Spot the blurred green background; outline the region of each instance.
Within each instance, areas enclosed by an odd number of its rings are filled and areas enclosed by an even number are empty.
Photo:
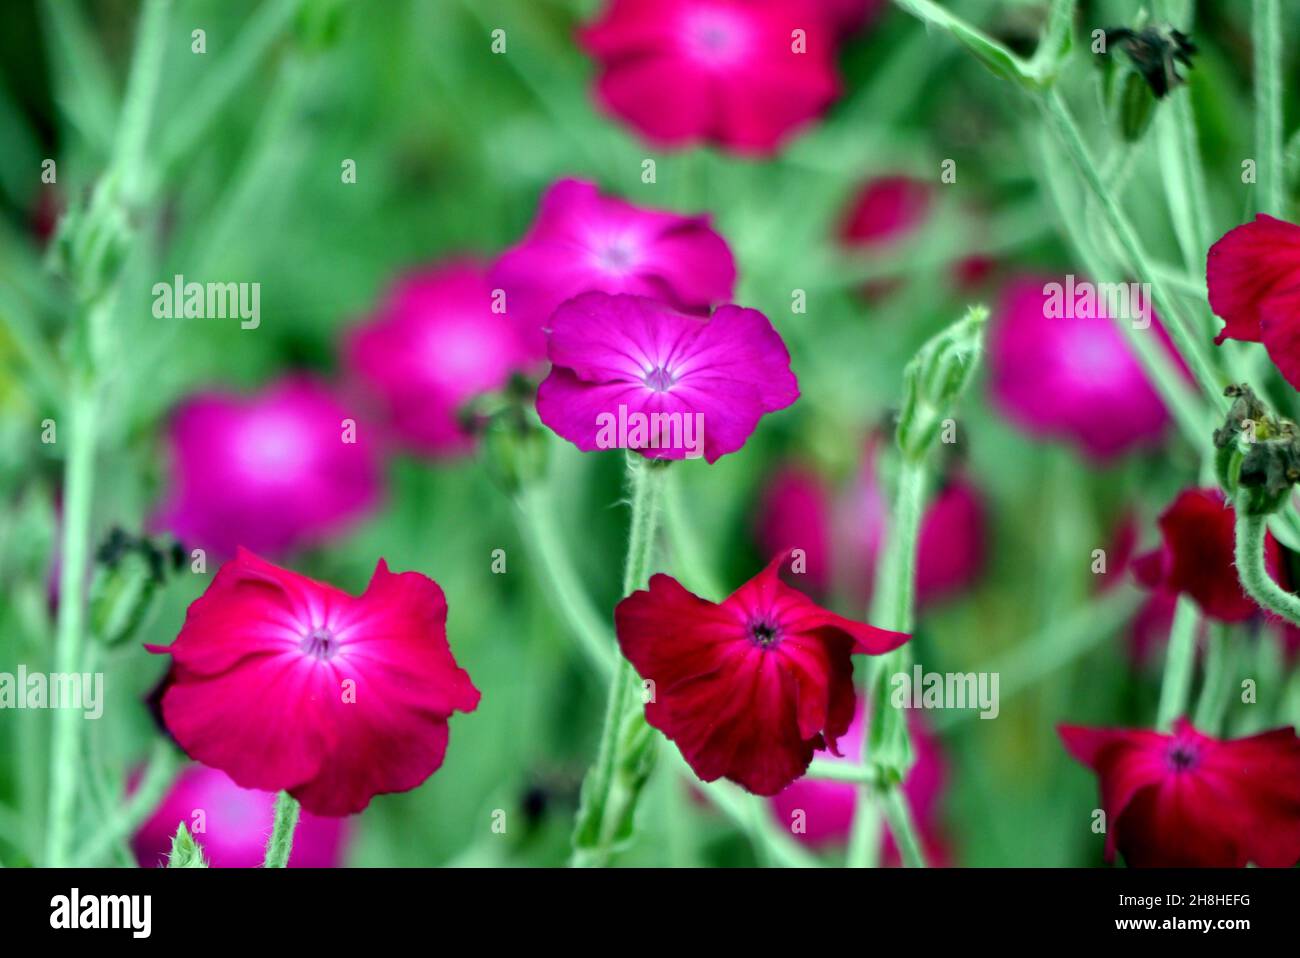
[[[825,118],[772,160],[737,159],[710,149],[655,150],[596,108],[589,91],[594,69],[572,36],[601,6],[594,0],[372,0],[362,3],[190,0],[175,4],[149,158],[158,202],[130,250],[113,327],[120,358],[104,408],[94,514],[96,542],[114,525],[138,531],[162,492],[162,418],[187,393],[212,384],[251,390],[294,368],[335,373],[338,338],[403,270],[466,252],[489,257],[521,238],[548,183],[575,175],[640,205],[709,212],[738,258],[737,301],[768,314],[789,345],[803,400],[766,420],[740,454],[680,467],[681,499],[715,579],[729,592],[762,565],[752,529],[761,488],[780,463],[804,460],[840,482],[855,473],[867,435],[887,420],[909,355],[974,299],[995,305],[1000,284],[1018,272],[1083,271],[1058,226],[1031,104],[947,39],[890,8],[842,46],[843,95]],[[1159,677],[1131,667],[1125,648],[1126,587],[1096,607],[1092,549],[1108,547],[1124,509],[1136,510],[1149,541],[1152,518],[1180,487],[1196,481],[1200,453],[1171,436],[1165,449],[1100,470],[1063,445],[1032,441],[996,415],[981,381],[964,404],[957,452],[986,496],[991,520],[985,570],[974,589],[921,617],[915,643],[927,670],[1002,670],[1000,719],[942,716],[939,730],[950,772],[941,807],[958,865],[1097,865],[1102,841],[1087,828],[1096,784],[1059,746],[1054,723],[1150,725]],[[352,825],[349,865],[562,864],[579,783],[595,749],[606,692],[557,615],[520,539],[509,502],[474,458],[435,463],[404,456],[388,463],[385,506],[347,538],[289,561],[295,569],[358,592],[379,558],[433,576],[449,595],[451,647],[484,695],[476,713],[455,716],[445,766],[415,792],[378,798]],[[68,292],[43,263],[41,232],[55,212],[86,193],[106,164],[138,12],[137,3],[9,0],[0,50],[0,309],[56,345],[72,314]],[[46,661],[52,633],[48,597],[60,462],[38,429],[58,404],[7,324],[0,331],[0,670]],[[1252,144],[1248,3],[1200,3],[1192,87],[1216,236],[1252,210],[1237,174]],[[620,455],[583,455],[556,441],[551,463],[564,538],[601,610],[616,603],[624,536]],[[730,820],[691,800],[663,762],[644,804],[642,836],[620,859],[625,864],[753,864],[754,852]],[[0,714],[0,860],[24,862],[41,827],[49,714]],[[106,716],[92,730],[91,759],[112,784],[143,760],[156,733],[142,702],[162,667],[135,644],[109,653]],[[879,252],[846,256],[835,239],[848,203],[872,177],[899,174],[935,182],[933,211],[919,231]],[[261,328],[153,319],[149,287],[177,273],[262,283]],[[1151,136],[1133,148],[1125,205],[1158,259],[1180,259],[1160,188],[1162,157]],[[1045,15],[1044,3],[957,0],[947,4],[1019,51],[1031,51]],[[1099,156],[1119,147],[1099,102],[1099,71],[1083,48],[1063,80]],[[170,587],[143,640],[167,644],[205,581],[183,577]],[[210,102],[241,42],[260,30],[266,37],[228,98]],[[975,253],[994,260],[993,273],[976,292],[954,289],[952,264]],[[1083,3],[1079,30],[1133,22],[1133,3]],[[864,281],[892,279],[889,297],[863,298]],[[38,180],[44,157],[58,159],[57,189]],[[491,54],[489,31],[507,30],[508,54]],[[957,160],[957,183],[939,185],[940,163]],[[508,574],[491,574],[491,551],[506,549]],[[207,54],[189,52],[193,28],[206,29]],[[493,809],[511,816],[506,836],[491,833]],[[357,183],[340,184],[342,160],[356,160]],[[807,313],[790,312],[793,289],[807,290]],[[657,161],[656,183],[641,182],[643,159]]]

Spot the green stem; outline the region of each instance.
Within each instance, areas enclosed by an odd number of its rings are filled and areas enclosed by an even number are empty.
[[[535,483],[521,488],[516,500],[521,528],[550,585],[554,604],[566,619],[587,658],[607,677],[616,667],[616,656],[607,625],[598,614],[586,593],[563,545],[555,522],[554,505],[544,488]]]
[[[1162,731],[1167,731],[1172,727],[1174,720],[1187,714],[1195,657],[1196,635],[1200,617],[1194,601],[1186,596],[1179,596],[1169,638],[1157,715],[1157,728]]]
[[[1210,629],[1202,688],[1195,715],[1195,725],[1199,731],[1209,735],[1219,735],[1231,696],[1235,675],[1235,650],[1229,626],[1217,624]]]
[[[898,846],[903,865],[910,868],[924,868],[926,864],[917,833],[906,798],[900,786],[895,786],[882,791],[881,800],[886,820]]]
[[[1260,192],[1259,211],[1279,217],[1285,216],[1281,41],[1283,34],[1278,0],[1253,0],[1252,34],[1254,49],[1254,73],[1257,163]]]
[[[1040,97],[1048,124],[1072,160],[1099,204],[1106,220],[1127,257],[1133,274],[1139,279],[1150,283],[1155,306],[1165,319],[1168,332],[1199,385],[1219,411],[1226,411],[1226,401],[1222,394],[1223,385],[1208,359],[1207,353],[1176,299],[1169,294],[1164,283],[1157,274],[1134,228],[1104,181],[1087,148],[1080,131],[1058,90],[1052,88]]]
[[[63,431],[69,446],[64,465],[60,586],[55,651],[55,671],[64,674],[79,673],[85,624],[85,581],[90,549],[90,522],[98,406],[98,398],[84,385],[73,393]],[[67,866],[75,817],[75,801],[80,771],[80,740],[83,718],[75,709],[65,708],[54,712],[51,746],[50,788],[45,853],[47,867]]]
[[[1206,418],[1194,392],[1166,348],[1146,330],[1137,329],[1132,323],[1116,315],[1113,321],[1134,353],[1189,443],[1200,446],[1207,431]],[[1058,153],[1050,150],[1044,140],[1041,152],[1043,161],[1040,165],[1060,222],[1087,271],[1095,277],[1103,277],[1111,273],[1107,263],[1094,242],[1086,225],[1088,218],[1069,204],[1074,192],[1074,183],[1066,184],[1058,162]],[[1167,283],[1166,275],[1158,268],[1156,272]]]
[[[880,781],[879,771],[871,766],[856,765],[845,762],[822,759],[813,759],[806,775],[807,779],[873,785]]]
[[[925,462],[902,454],[885,546],[874,580],[871,622],[881,628],[909,632],[913,625],[916,553],[923,510],[927,473]],[[896,829],[911,830],[911,815],[890,814],[890,805],[898,803],[899,780],[910,764],[911,743],[905,715],[891,705],[888,694],[889,676],[907,667],[912,653],[907,645],[871,663],[868,669],[869,708],[872,719],[868,733],[863,736],[861,765],[876,767],[881,775],[875,791],[884,808],[886,821],[900,848],[908,844],[919,847],[913,834],[901,834]],[[873,833],[875,824],[872,816],[859,814],[854,817],[847,863],[850,867],[867,867],[876,850]],[[866,806],[871,790],[864,784],[858,791],[858,810]]]
[[[175,780],[179,767],[176,750],[169,740],[159,740],[154,746],[138,785],[121,810],[121,814],[109,822],[74,856],[78,867],[94,867],[118,843],[129,837],[156,808]]]
[[[641,751],[653,748],[653,742],[648,742],[637,675],[629,662],[620,656],[613,674],[597,757],[583,784],[581,804],[575,824],[572,864],[577,867],[603,867],[608,864],[619,840],[630,831],[631,819],[646,771],[636,760]],[[622,593],[625,597],[646,583],[651,568],[667,470],[664,463],[651,463],[636,453],[627,454],[631,517]]]
[[[291,854],[295,830],[299,819],[300,804],[286,792],[281,791],[276,798],[274,825],[266,846],[264,868],[283,868],[287,866]]]
[[[1242,490],[1238,495],[1236,505],[1236,531],[1235,562],[1242,585],[1248,594],[1265,609],[1270,610],[1292,623],[1300,626],[1300,597],[1281,588],[1270,576],[1265,565],[1265,544],[1266,516],[1248,514],[1246,510],[1248,499],[1248,493]]]
[[[167,22],[171,0],[146,0],[137,30],[137,39],[122,112],[114,144],[112,168],[120,176],[123,195],[128,205],[135,204],[147,184],[145,176],[146,168],[145,153],[157,92],[161,79],[161,67],[167,40]]]

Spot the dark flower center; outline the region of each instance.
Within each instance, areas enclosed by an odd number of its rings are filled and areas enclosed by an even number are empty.
[[[750,638],[753,643],[761,648],[768,648],[777,645],[780,640],[780,632],[777,626],[765,621],[758,621],[750,625]]]
[[[309,656],[321,661],[329,660],[338,652],[339,644],[333,633],[329,629],[321,627],[315,629],[305,636],[300,645],[301,650]]]
[[[1172,744],[1167,753],[1167,760],[1171,769],[1177,772],[1181,772],[1194,770],[1200,763],[1199,750],[1193,742],[1179,741]]]

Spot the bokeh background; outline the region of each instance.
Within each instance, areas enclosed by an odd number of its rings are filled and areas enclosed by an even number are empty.
[[[595,66],[574,41],[575,28],[599,12],[598,0],[374,0],[362,3],[191,0],[175,5],[150,153],[156,205],[131,245],[112,326],[119,361],[103,406],[93,523],[96,543],[114,526],[141,532],[166,492],[168,412],[200,388],[254,392],[296,369],[337,377],[340,335],[370,314],[390,283],[406,271],[464,255],[489,259],[523,237],[542,191],[560,176],[580,177],[638,205],[710,214],[738,260],[736,301],[766,313],[788,343],[803,399],[766,419],[740,454],[676,466],[679,502],[712,582],[685,585],[731,591],[766,561],[762,530],[774,483],[792,467],[851,497],[874,437],[885,436],[906,361],[923,341],[978,301],[993,308],[1017,277],[1085,272],[1063,230],[1052,178],[1072,203],[1082,195],[1071,173],[1044,153],[1035,109],[946,37],[879,3],[838,50],[844,91],[828,112],[772,158],[742,158],[712,148],[656,149],[598,107],[591,92]],[[1151,725],[1161,657],[1134,653],[1134,619],[1143,600],[1121,563],[1095,575],[1093,549],[1115,550],[1127,518],[1142,545],[1154,542],[1154,515],[1198,474],[1200,455],[1174,432],[1102,464],[1069,441],[1029,437],[994,406],[984,374],[961,406],[958,441],[942,450],[940,477],[960,476],[977,495],[969,569],[921,613],[914,648],[928,671],[999,671],[1001,712],[993,722],[954,712],[923,715],[944,766],[931,821],[955,865],[1099,865],[1102,839],[1089,829],[1096,782],[1061,749],[1054,724]],[[583,659],[520,535],[511,503],[476,454],[437,459],[401,454],[385,458],[383,503],[329,543],[275,558],[313,576],[359,592],[378,558],[434,577],[450,598],[450,644],[484,696],[476,713],[454,716],[445,766],[415,792],[382,797],[345,825],[336,860],[349,865],[557,865],[565,860],[579,782],[597,744],[606,685]],[[138,4],[9,1],[0,46],[0,309],[57,349],[73,305],[47,261],[54,224],[106,166]],[[49,663],[61,449],[40,441],[40,422],[59,410],[9,323],[0,327],[0,671]],[[1248,3],[1199,3],[1191,86],[1216,236],[1252,212],[1239,161],[1252,152]],[[88,830],[117,803],[159,736],[144,700],[164,667],[138,641],[168,643],[210,576],[173,576],[138,640],[104,653],[108,701],[102,721],[87,723],[87,761],[98,796],[83,802]],[[625,529],[620,454],[583,455],[556,438],[548,464],[563,538],[600,609],[617,602]],[[734,822],[698,799],[665,761],[642,805],[642,835],[619,859],[626,864],[751,865],[756,854]],[[1101,66],[1082,48],[1062,80],[1097,154],[1127,164],[1123,202],[1157,259],[1181,259],[1161,187],[1166,163],[1152,136],[1125,148],[1101,103]],[[49,713],[0,714],[0,858],[7,866],[36,859],[46,790]],[[149,288],[173,275],[261,283],[261,326],[153,318]],[[1022,53],[1032,51],[1046,14],[1042,2],[954,0],[946,4]],[[228,99],[209,115],[201,106],[238,36],[261,17],[269,39]],[[1083,27],[1133,23],[1133,3],[1082,3]],[[844,615],[865,615],[865,574],[826,599]],[[855,206],[872,183],[885,194],[856,239],[845,237]],[[57,185],[39,181],[43,158],[58,159]],[[491,53],[490,30],[506,29],[507,53]],[[189,52],[193,28],[206,30],[207,54]],[[356,184],[340,183],[341,160],[356,160]],[[492,573],[492,550],[505,549],[508,572]],[[791,311],[792,290],[806,290],[807,312]],[[506,834],[491,830],[495,809],[507,812]],[[656,182],[642,182],[646,158],[656,160]],[[956,160],[956,182],[939,177],[947,159]],[[127,862],[119,849],[97,863]]]

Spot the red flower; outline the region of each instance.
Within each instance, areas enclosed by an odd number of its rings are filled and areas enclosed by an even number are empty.
[[[1129,865],[1137,867],[1241,867],[1250,862],[1263,867],[1289,867],[1300,861],[1300,742],[1292,728],[1280,728],[1243,739],[1219,740],[1199,733],[1188,721],[1179,719],[1171,735],[1145,730],[1103,729],[1061,726],[1058,730],[1069,753],[1099,775],[1102,804],[1107,817],[1106,860],[1112,860],[1117,847]]]
[[[448,739],[448,719],[453,711],[474,711],[480,695],[453,658],[446,639],[446,603],[439,585],[419,573],[391,574],[382,558],[365,593],[358,597],[271,564],[242,549],[219,572],[205,593],[191,605],[180,633],[171,647],[149,647],[151,652],[172,654],[173,664],[161,702],[164,723],[181,747],[194,759],[223,771],[243,788],[286,790],[314,815],[340,816],[361,811],[375,794],[411,790],[441,766]]]
[[[718,605],[694,595],[668,575],[653,575],[647,591],[636,591],[615,607],[616,632],[623,654],[652,685],[645,719],[676,743],[695,773],[705,782],[727,777],[759,795],[774,795],[805,773],[816,749],[838,754],[837,739],[846,733],[856,708],[850,654],[882,654],[902,645],[909,636],[845,619],[817,606],[803,594],[779,581],[778,570],[785,557],[781,556]]]
[[[1300,388],[1300,226],[1260,213],[1254,221],[1232,229],[1212,246],[1207,256],[1207,281],[1210,305],[1215,313],[1226,322],[1216,340],[1220,344],[1226,339],[1263,343],[1275,365],[1292,386]]]
[[[1224,622],[1246,621],[1259,611],[1259,607],[1242,589],[1234,563],[1235,512],[1217,488],[1184,490],[1161,516],[1158,523],[1163,539],[1162,547],[1135,560],[1134,567],[1138,580],[1148,588],[1160,588],[1191,595],[1206,616]],[[1270,533],[1266,539],[1266,563],[1275,576],[1280,563],[1280,548]]]

